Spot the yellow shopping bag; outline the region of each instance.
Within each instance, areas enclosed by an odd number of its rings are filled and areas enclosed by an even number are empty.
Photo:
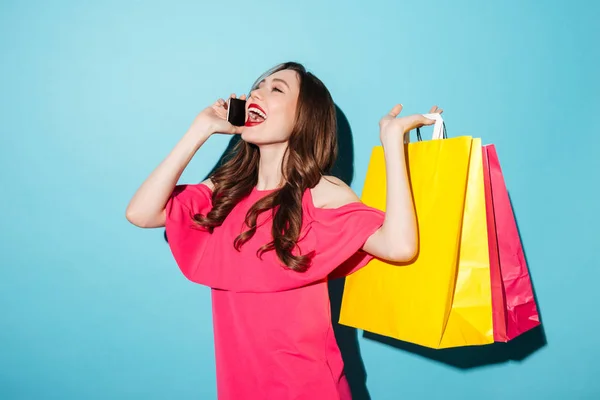
[[[399,266],[376,260],[347,278],[341,308],[340,323],[398,339],[434,348],[488,343],[493,341],[485,208],[480,140],[465,136],[451,139],[425,141],[406,145],[406,156],[417,216],[420,246],[418,256],[410,264]],[[375,146],[372,153],[361,201],[385,211],[386,176],[383,149]]]
[[[472,144],[468,179],[459,253],[457,278],[454,284],[454,293],[450,310],[439,348],[487,344],[494,343],[492,311],[491,282],[487,227],[481,139],[473,139]]]

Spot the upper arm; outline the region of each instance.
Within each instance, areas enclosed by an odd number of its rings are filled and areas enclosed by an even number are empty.
[[[149,223],[146,227],[153,228],[160,227],[164,227],[166,222],[167,215],[167,211],[166,206],[165,206],[159,216],[154,220]],[[203,184],[207,186],[212,192],[214,189],[214,184],[210,178],[209,178],[205,180],[200,183]]]

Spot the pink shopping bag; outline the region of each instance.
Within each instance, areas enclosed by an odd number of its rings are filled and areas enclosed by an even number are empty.
[[[482,147],[483,155],[484,177],[489,246],[494,336],[494,342],[506,342],[539,325],[540,321],[533,293],[532,285],[524,255],[522,245],[513,211],[496,150],[494,145],[486,145]]]

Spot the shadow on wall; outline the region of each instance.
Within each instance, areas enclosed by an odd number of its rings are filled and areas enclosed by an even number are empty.
[[[401,350],[410,352],[434,361],[440,362],[459,369],[469,369],[508,362],[509,361],[522,361],[530,355],[547,344],[545,333],[541,325],[506,343],[494,343],[489,345],[464,347],[436,350],[382,336],[365,331],[362,337],[382,343]]]
[[[370,400],[366,383],[367,373],[360,352],[357,329],[339,324],[338,322],[340,314],[343,291],[345,279],[341,278],[329,281],[329,293],[331,305],[331,317],[334,333],[343,358],[345,372],[354,400]],[[330,175],[336,176],[350,186],[354,177],[354,152],[352,132],[348,120],[340,108],[336,106],[336,113],[338,132],[338,157]]]

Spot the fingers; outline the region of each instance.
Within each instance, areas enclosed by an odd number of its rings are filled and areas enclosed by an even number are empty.
[[[396,104],[388,114],[389,115],[395,118],[396,117],[399,115],[402,110],[403,106],[402,104]]]
[[[439,108],[439,107],[435,105],[430,109],[429,113],[437,113],[441,114],[443,113],[443,109]]]
[[[234,99],[237,98],[237,97],[235,93],[231,93],[228,100],[230,99]],[[244,100],[245,101],[247,97],[245,96],[247,95],[243,94],[239,97],[240,100]],[[226,106],[225,106],[226,108],[228,107]]]
[[[424,125],[431,125],[435,123],[436,121],[432,119],[427,118],[423,116],[421,120],[421,123]]]
[[[243,94],[239,97],[242,100],[246,100],[246,96],[247,95]],[[236,94],[234,93],[233,92],[230,96],[230,98],[237,98]]]
[[[226,111],[228,109],[228,105],[229,99],[233,98],[237,98],[236,94],[235,93],[231,93],[227,100],[222,99],[224,98],[219,98],[215,103],[215,105],[219,107],[223,107]],[[248,97],[244,94],[240,96],[241,101],[242,100],[246,100],[247,98]]]
[[[238,126],[230,124],[227,125],[229,125],[228,128],[229,128],[227,132],[225,133],[234,134],[241,134],[244,127],[245,126]]]

